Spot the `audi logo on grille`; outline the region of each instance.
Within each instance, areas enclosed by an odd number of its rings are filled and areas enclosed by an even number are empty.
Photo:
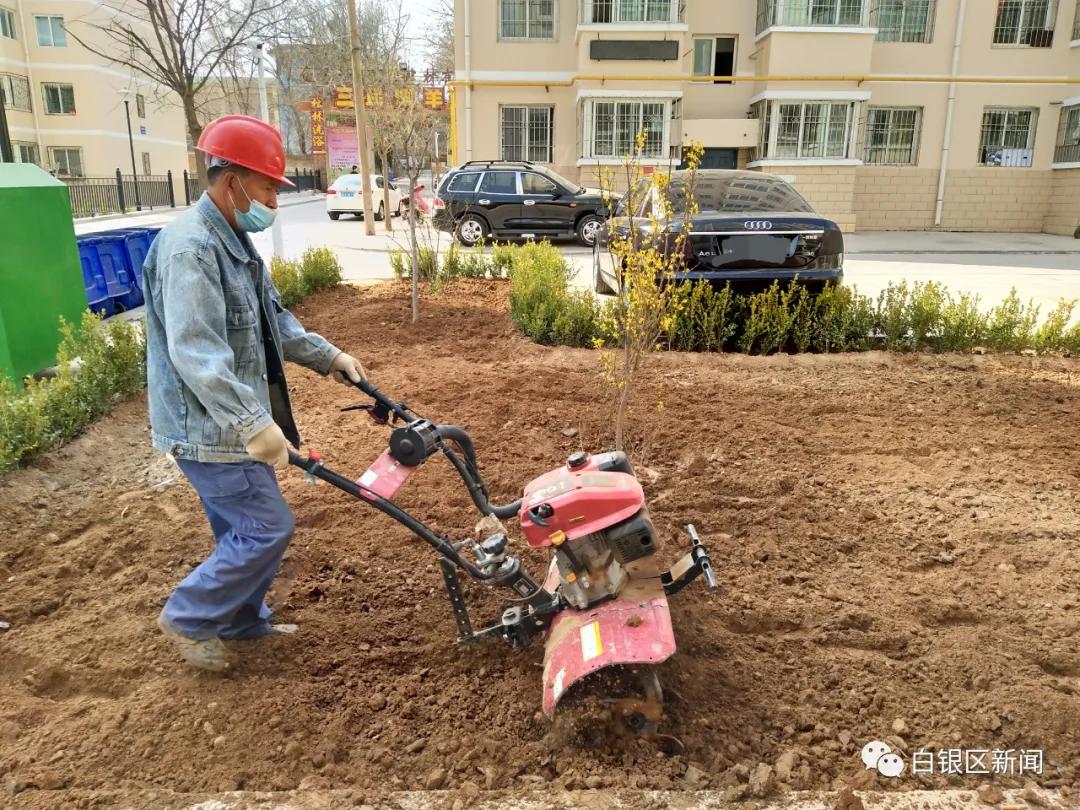
[[[772,221],[762,220],[758,220],[754,221],[744,221],[744,229],[755,230],[771,230],[773,226]]]

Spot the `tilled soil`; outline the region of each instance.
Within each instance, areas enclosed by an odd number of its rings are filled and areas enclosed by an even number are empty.
[[[279,619],[300,624],[300,636],[236,644],[241,663],[225,677],[185,669],[153,623],[171,588],[209,552],[210,534],[196,496],[172,464],[149,449],[144,402],[127,402],[78,440],[0,481],[0,619],[11,626],[0,634],[0,779],[19,804],[52,808],[62,794],[86,806],[118,790],[220,791],[355,787],[357,800],[390,790],[447,788],[464,803],[481,791],[533,791],[543,788],[727,789],[730,798],[846,785],[881,790],[980,785],[1074,787],[1080,775],[1080,450],[1075,439],[1080,407],[1080,363],[1062,358],[868,355],[755,358],[668,354],[650,359],[651,384],[635,404],[634,458],[669,563],[685,551],[685,523],[699,527],[722,585],[713,593],[697,582],[671,601],[679,652],[660,669],[668,696],[666,729],[684,741],[687,753],[671,758],[636,740],[585,748],[569,745],[539,712],[541,647],[516,652],[494,645],[460,650],[433,551],[388,518],[326,485],[310,488],[296,469],[279,477],[298,518],[296,534],[274,594]],[[576,449],[605,450],[612,438],[609,402],[594,352],[535,346],[513,330],[499,283],[464,282],[423,303],[424,319],[412,326],[404,287],[321,292],[297,310],[305,324],[364,359],[373,382],[426,416],[464,426],[474,436],[493,498],[504,501]],[[305,439],[333,467],[355,476],[386,447],[387,430],[339,409],[361,395],[294,367],[293,402]],[[917,749],[1042,750],[1043,775],[882,777],[859,761],[863,744],[881,738],[909,757]],[[478,515],[448,464],[434,459],[411,478],[398,500],[420,518],[458,538],[469,535]],[[498,617],[501,601],[467,585],[475,625]],[[517,549],[537,574],[546,560],[516,536]]]

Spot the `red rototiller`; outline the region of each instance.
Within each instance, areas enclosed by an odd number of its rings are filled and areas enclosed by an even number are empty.
[[[708,555],[693,526],[687,526],[691,549],[668,571],[660,571],[655,556],[659,546],[640,485],[624,453],[574,453],[563,466],[533,480],[525,487],[523,498],[505,505],[492,504],[480,472],[472,440],[462,427],[436,424],[415,414],[402,402],[395,402],[364,381],[357,386],[374,400],[374,404],[353,405],[342,410],[365,410],[378,425],[394,424],[388,447],[355,482],[327,468],[319,455],[290,452],[290,463],[377,508],[412,531],[442,555],[439,561],[462,643],[498,637],[518,649],[540,636],[545,638],[542,711],[550,718],[571,687],[601,669],[614,677],[603,680],[634,683],[630,696],[601,698],[621,727],[661,743],[665,749],[682,750],[678,739],[658,733],[663,697],[654,666],[671,657],[676,648],[667,597],[678,592],[701,574],[711,589],[717,587]],[[443,454],[457,471],[482,517],[474,537],[457,541],[430,528],[390,500],[414,471],[437,452]],[[479,581],[511,590],[513,597],[497,622],[480,630],[473,629],[463,596],[459,570]],[[508,553],[509,539],[501,521],[516,517],[529,547],[553,549],[549,570],[540,582],[524,570],[519,558]]]

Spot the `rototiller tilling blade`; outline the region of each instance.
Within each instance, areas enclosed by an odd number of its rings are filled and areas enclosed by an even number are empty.
[[[523,498],[505,505],[491,505],[470,436],[458,426],[438,425],[417,416],[403,403],[394,403],[366,381],[357,386],[374,399],[374,404],[351,406],[343,410],[365,409],[378,425],[394,424],[388,448],[355,482],[327,469],[318,455],[290,453],[290,461],[313,479],[322,479],[389,515],[436,549],[461,643],[497,637],[520,649],[542,634],[545,640],[543,710],[549,718],[568,694],[582,694],[582,686],[593,685],[599,693],[589,696],[622,730],[657,741],[667,751],[683,748],[677,739],[659,733],[663,695],[654,667],[677,650],[667,599],[703,574],[710,588],[717,587],[708,555],[693,526],[688,526],[691,548],[669,571],[660,571],[655,556],[658,544],[641,486],[624,454],[616,452],[598,454],[576,453],[563,465],[526,485]],[[417,467],[436,453],[443,453],[461,477],[482,518],[471,537],[456,542],[434,531],[390,500]],[[496,623],[474,631],[466,606],[459,571],[478,581],[510,589],[515,596]],[[502,521],[515,517],[529,547],[551,549],[552,555],[546,578],[540,584],[524,571],[519,558],[507,553],[509,539]]]

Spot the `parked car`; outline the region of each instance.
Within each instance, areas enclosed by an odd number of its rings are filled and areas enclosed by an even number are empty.
[[[438,229],[455,234],[462,245],[471,246],[486,238],[576,238],[587,246],[593,246],[609,212],[600,191],[583,187],[542,166],[526,162],[488,161],[472,161],[447,171],[440,184],[434,202],[433,222]]]
[[[836,223],[818,214],[794,188],[780,177],[756,172],[728,170],[698,170],[693,181],[689,171],[672,172],[664,190],[648,177],[640,179],[633,190],[621,198],[611,219],[602,232],[594,250],[594,288],[599,293],[613,294],[621,283],[618,262],[605,258],[614,235],[638,243],[651,238],[666,251],[675,249],[677,234],[687,225],[688,235],[684,242],[685,270],[676,274],[676,282],[705,280],[718,285],[731,284],[736,291],[751,291],[767,287],[775,280],[786,284],[796,279],[814,289],[843,281],[843,236]],[[690,213],[691,182],[697,213]]]
[[[363,200],[361,175],[349,173],[341,176],[327,189],[326,202],[326,210],[331,220],[338,220],[341,214],[348,213],[363,219]],[[372,203],[375,221],[381,221],[385,218],[384,177],[374,174],[371,178]],[[400,216],[404,208],[402,204],[402,193],[392,184],[389,189],[389,206],[391,214]]]

